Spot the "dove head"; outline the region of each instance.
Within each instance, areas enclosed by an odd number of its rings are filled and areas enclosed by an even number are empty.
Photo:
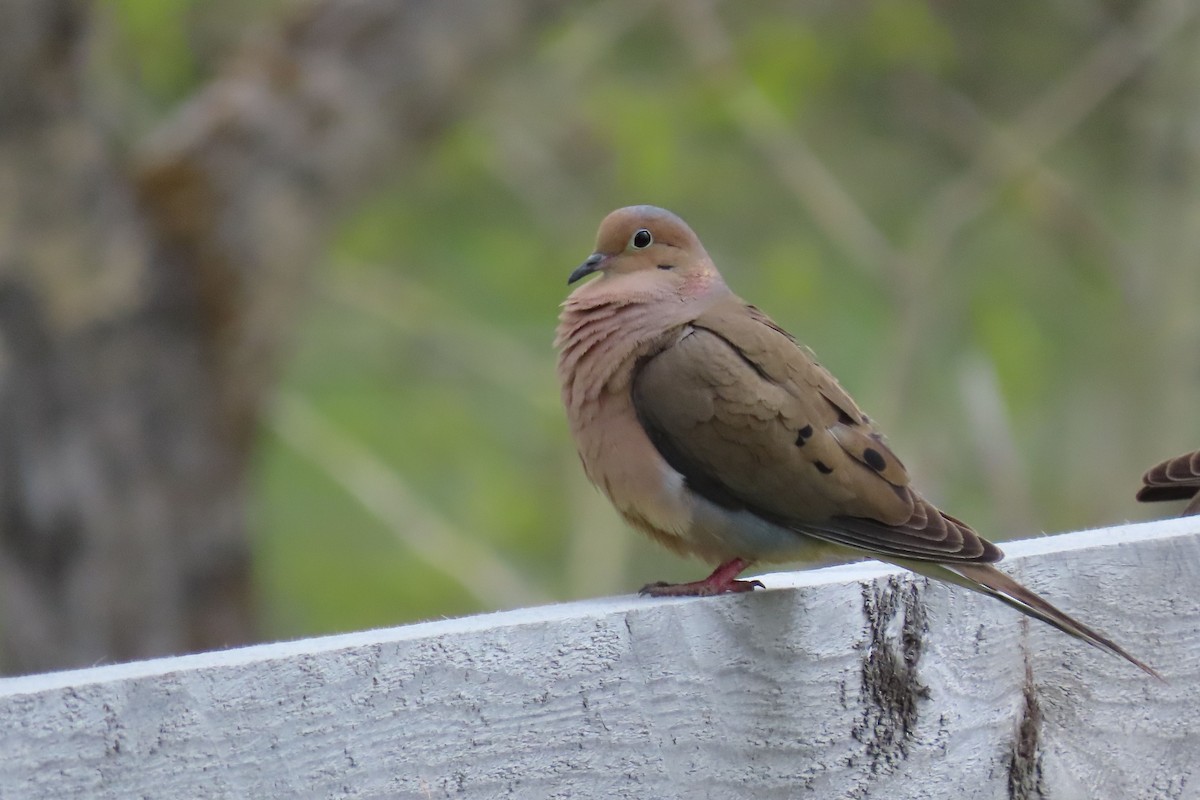
[[[612,212],[601,223],[594,252],[569,276],[568,285],[592,273],[600,273],[601,278],[592,283],[609,291],[621,288],[638,294],[649,293],[658,295],[673,294],[685,297],[703,294],[711,287],[725,285],[696,235],[684,221],[669,211],[652,206],[643,205],[622,208]]]

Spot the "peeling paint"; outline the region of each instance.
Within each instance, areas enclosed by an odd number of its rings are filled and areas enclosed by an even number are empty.
[[[861,720],[852,732],[854,738],[865,745],[872,773],[888,772],[907,757],[909,745],[914,736],[919,716],[919,702],[929,696],[929,690],[918,680],[917,671],[927,625],[925,610],[919,596],[923,584],[898,576],[892,576],[885,582],[865,585],[863,589],[863,609],[867,625],[868,638],[864,645],[861,670],[860,698],[863,708]]]
[[[1027,663],[1023,692],[1024,702],[1021,718],[1012,747],[1008,771],[1008,797],[1012,800],[1036,800],[1047,797],[1043,780],[1041,756],[1039,745],[1042,717],[1031,669]]]

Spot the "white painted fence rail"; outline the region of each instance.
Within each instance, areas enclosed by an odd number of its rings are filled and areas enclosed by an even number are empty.
[[[657,600],[629,596],[412,625],[405,627],[77,671],[0,680],[0,798],[46,798],[646,798],[1200,798],[1200,516],[1008,543],[1006,569],[1162,670],[1166,684],[990,600],[873,563],[763,577],[768,591],[709,599]]]

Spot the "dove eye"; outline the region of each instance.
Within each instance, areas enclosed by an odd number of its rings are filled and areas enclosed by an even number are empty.
[[[636,231],[631,239],[631,244],[634,249],[643,249],[647,247],[653,242],[653,238],[649,230],[643,228]]]

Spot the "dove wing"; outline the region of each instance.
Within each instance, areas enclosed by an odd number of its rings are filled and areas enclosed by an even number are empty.
[[[1143,477],[1143,485],[1136,496],[1139,501],[1150,502],[1192,498],[1192,502],[1184,509],[1183,515],[1200,513],[1200,450],[1166,460],[1147,471]]]
[[[942,562],[989,562],[1001,559],[1001,551],[956,519],[942,513],[909,488],[908,472],[848,395],[806,349],[756,309],[735,299],[700,316],[669,346],[638,364],[631,393],[639,422],[662,457],[684,477],[692,491],[725,508],[747,510],[778,525],[868,553],[900,558]]]

